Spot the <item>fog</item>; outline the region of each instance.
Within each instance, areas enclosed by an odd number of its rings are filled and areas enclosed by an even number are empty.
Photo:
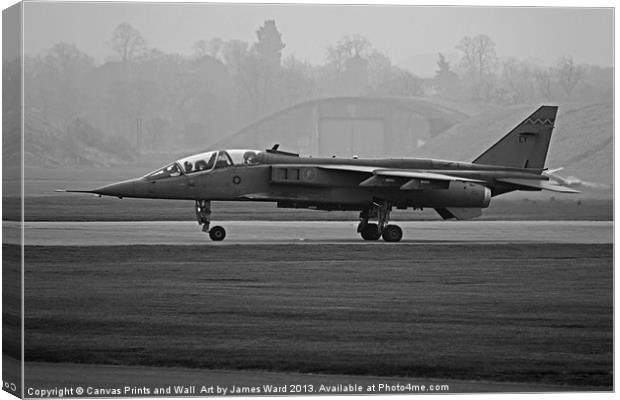
[[[389,56],[394,65],[411,70],[419,76],[430,77],[434,76],[436,53],[453,54],[455,44],[462,37],[485,33],[496,42],[498,57],[514,57],[549,66],[554,64],[558,57],[570,54],[578,64],[594,64],[605,67],[613,65],[613,14],[611,9],[593,8],[537,8],[378,6],[217,4],[100,3],[25,3],[25,53],[33,56],[59,42],[73,43],[100,63],[115,54],[108,44],[110,34],[120,22],[128,22],[147,39],[149,45],[168,53],[192,54],[193,42],[218,36],[225,40],[237,39],[250,42],[255,38],[255,30],[267,19],[275,20],[286,44],[282,57],[294,55],[297,59],[314,64],[325,63],[327,47],[345,35],[358,34],[367,38],[375,48]]]
[[[561,132],[549,158],[574,176],[596,182],[611,182],[613,113],[613,8],[525,8],[302,5],[139,3],[63,3],[25,2],[24,7],[24,70],[11,51],[4,52],[5,115],[19,115],[19,75],[24,74],[24,165],[50,171],[55,168],[93,168],[134,165],[138,174],[183,155],[218,146],[267,147],[277,143],[301,154],[430,157],[468,160],[542,103],[560,105]],[[6,118],[4,129],[18,131],[19,119]],[[3,154],[10,158],[12,146],[5,146]]]

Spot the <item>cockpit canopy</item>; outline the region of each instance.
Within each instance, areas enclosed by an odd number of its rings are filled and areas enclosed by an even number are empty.
[[[152,180],[192,174],[230,166],[253,165],[258,163],[260,151],[256,150],[225,150],[205,152],[193,155],[180,159],[173,163],[144,176],[148,179]]]

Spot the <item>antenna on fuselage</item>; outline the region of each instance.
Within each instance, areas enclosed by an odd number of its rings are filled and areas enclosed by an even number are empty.
[[[278,150],[279,146],[279,144],[275,144],[271,149],[267,149],[266,152],[272,154],[286,155],[289,156],[299,157],[299,155],[300,154],[283,151]]]

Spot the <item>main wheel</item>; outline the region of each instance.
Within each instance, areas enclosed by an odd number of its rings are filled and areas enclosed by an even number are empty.
[[[403,235],[402,230],[399,226],[395,225],[387,225],[384,229],[382,236],[385,242],[397,242],[401,240]]]
[[[362,238],[365,240],[377,240],[379,239],[381,235],[378,229],[378,225],[374,223],[369,223],[362,229],[361,234]]]
[[[220,226],[215,226],[209,230],[209,235],[212,241],[221,241],[225,238],[226,234],[226,232],[224,228]]]

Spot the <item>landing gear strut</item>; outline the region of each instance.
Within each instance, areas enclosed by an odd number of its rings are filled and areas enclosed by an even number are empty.
[[[378,240],[381,236],[387,242],[399,242],[402,238],[402,230],[398,225],[388,224],[392,205],[387,201],[381,201],[379,202],[373,202],[370,207],[360,212],[360,223],[358,224],[357,231],[361,235],[364,240]],[[369,223],[368,220],[372,218],[377,218],[377,223]]]
[[[197,200],[195,203],[195,209],[196,217],[198,224],[202,226],[202,231],[209,234],[211,240],[216,241],[220,241],[224,239],[226,235],[225,229],[220,226],[216,226],[210,229],[209,230],[210,222],[211,210],[210,201],[206,200]]]

